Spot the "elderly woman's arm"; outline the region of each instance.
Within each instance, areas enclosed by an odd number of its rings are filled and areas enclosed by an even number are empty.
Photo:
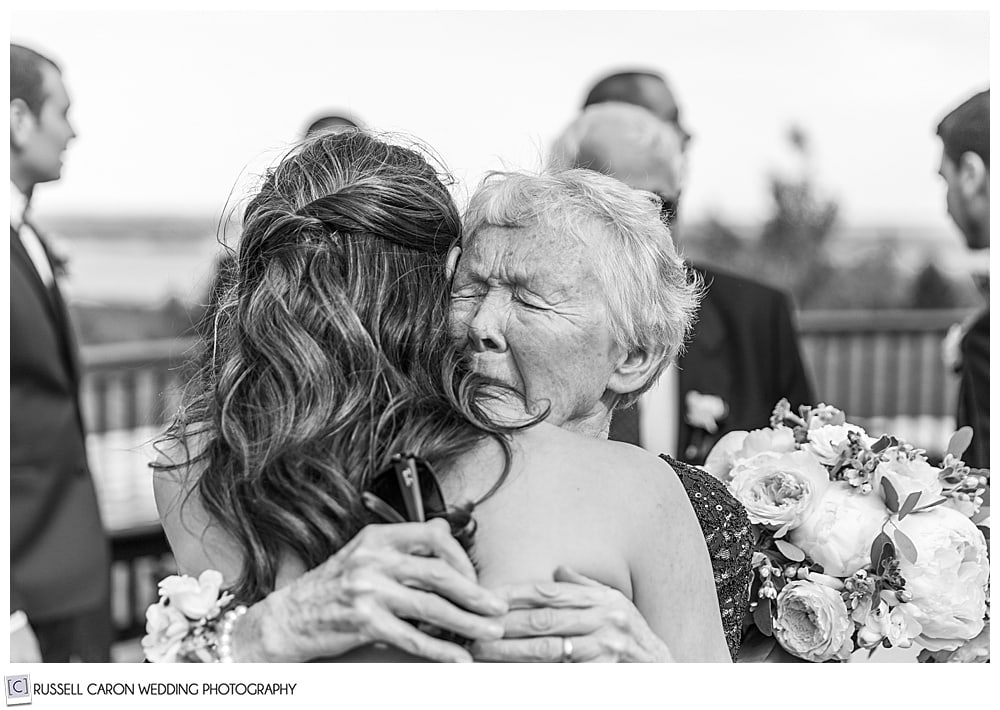
[[[508,608],[497,596],[477,585],[470,561],[453,537],[446,521],[436,520],[427,523],[369,526],[329,560],[253,605],[235,626],[232,645],[234,661],[273,661],[284,662],[336,657],[374,642],[384,642],[415,656],[443,662],[469,662],[473,658],[463,647],[426,635],[404,619],[418,619],[476,640],[497,639],[503,631],[495,617]]]
[[[232,629],[233,660],[290,662],[337,657],[377,641],[430,660],[466,662],[473,659],[464,647],[429,636],[404,619],[419,620],[475,640],[498,639],[503,633],[496,617],[507,610],[507,605],[495,594],[477,585],[473,566],[443,519],[422,523],[368,526],[323,564],[307,572],[297,560],[284,560],[275,591],[249,608]],[[208,568],[222,572],[226,585],[235,582],[243,560],[236,542],[212,521],[180,470],[159,470],[154,477],[154,491],[163,524],[181,573],[196,575]]]

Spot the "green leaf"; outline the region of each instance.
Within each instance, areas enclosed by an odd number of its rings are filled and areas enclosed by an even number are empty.
[[[775,639],[752,630],[740,644],[738,660],[741,663],[759,663],[764,661],[770,654],[776,643]]]
[[[886,505],[890,512],[897,513],[900,507],[898,494],[891,482],[886,478],[884,476],[881,480],[881,484],[884,492]]]
[[[921,491],[915,491],[909,494],[899,510],[898,518],[901,522],[907,514],[913,511],[921,496]]]
[[[894,534],[895,541],[901,554],[907,560],[912,564],[916,564],[917,560],[917,550],[913,542],[901,530],[897,529]]]
[[[892,540],[885,532],[880,532],[873,542],[870,553],[871,562],[876,574],[881,574],[883,561],[887,558],[891,558],[894,554],[895,550]]]
[[[927,510],[947,502],[949,500],[946,498],[941,498],[917,509],[913,512],[923,511]]]
[[[887,435],[882,435],[876,443],[872,445],[871,449],[873,453],[878,453],[889,447],[891,440]]]
[[[789,560],[793,562],[802,562],[805,558],[805,552],[793,544],[782,539],[775,539],[774,542],[778,550]]]
[[[947,452],[960,459],[961,457],[971,443],[973,436],[973,431],[971,427],[967,426],[963,426],[952,435],[947,448]]]
[[[768,637],[773,637],[773,627],[771,613],[771,600],[765,598],[761,598],[753,613],[753,619],[756,626],[761,633]]]

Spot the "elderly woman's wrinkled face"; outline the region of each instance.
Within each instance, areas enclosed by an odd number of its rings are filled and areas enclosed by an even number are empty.
[[[595,246],[596,234],[582,241],[575,236],[532,228],[503,228],[486,226],[480,229],[474,238],[468,239],[457,268],[452,289],[452,331],[458,343],[470,353],[476,370],[516,388],[532,403],[552,405],[548,421],[559,426],[595,421],[607,413],[599,406],[609,381],[625,351],[613,340],[604,292],[593,265],[599,255]]]

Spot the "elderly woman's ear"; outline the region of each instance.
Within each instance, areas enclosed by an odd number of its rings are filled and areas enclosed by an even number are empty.
[[[446,278],[450,281],[453,279],[462,250],[460,246],[456,245],[450,249],[446,260]]]
[[[659,367],[664,358],[666,348],[660,345],[649,349],[637,348],[622,354],[606,388],[620,395],[626,395],[644,387],[650,379],[660,372]]]

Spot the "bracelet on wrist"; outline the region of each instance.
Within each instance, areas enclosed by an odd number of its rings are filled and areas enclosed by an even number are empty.
[[[232,648],[232,633],[236,623],[239,618],[246,614],[248,608],[244,605],[239,605],[225,613],[219,626],[217,648],[217,662],[224,663],[233,663]]]

